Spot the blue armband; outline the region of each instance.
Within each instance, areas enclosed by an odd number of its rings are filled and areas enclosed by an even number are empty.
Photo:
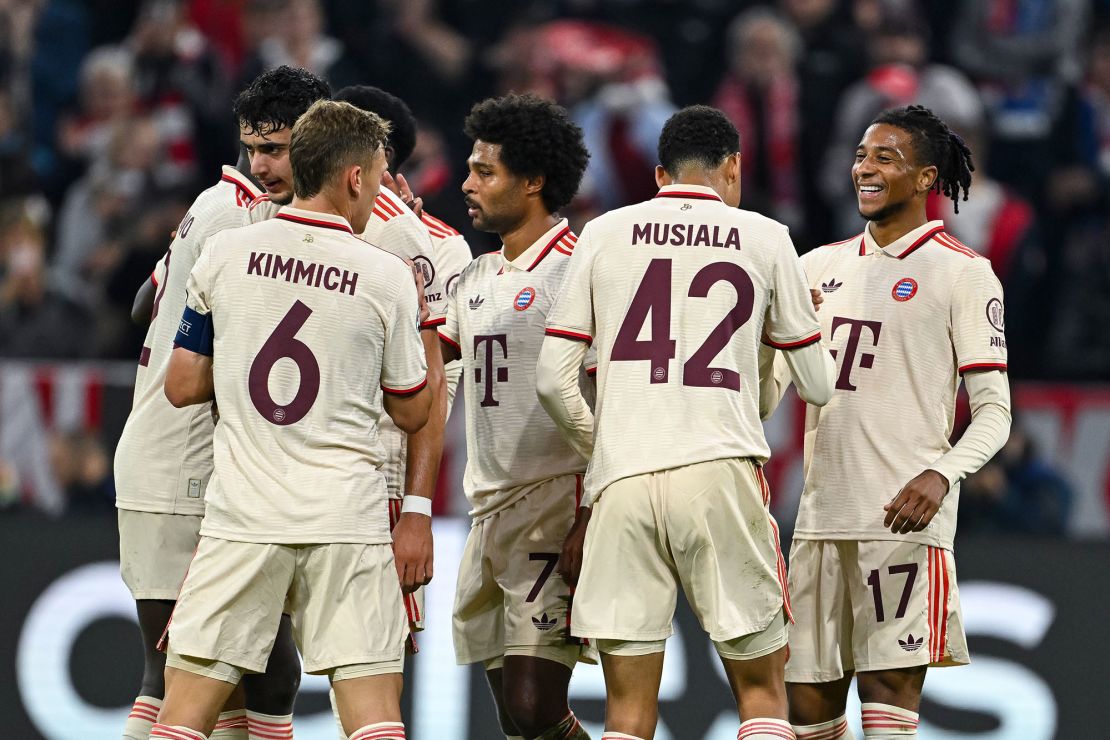
[[[174,342],[175,347],[182,347],[192,352],[211,357],[213,353],[214,333],[211,314],[201,314],[188,307],[185,307]]]

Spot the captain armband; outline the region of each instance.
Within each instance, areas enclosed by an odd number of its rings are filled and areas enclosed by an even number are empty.
[[[174,342],[174,347],[181,347],[197,354],[208,356],[213,356],[214,331],[211,314],[202,314],[188,307],[185,307]]]

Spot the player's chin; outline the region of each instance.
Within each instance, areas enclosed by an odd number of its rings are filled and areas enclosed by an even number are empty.
[[[267,194],[271,202],[277,205],[282,206],[288,205],[292,202],[294,195],[292,188],[284,187],[277,189],[267,189]]]

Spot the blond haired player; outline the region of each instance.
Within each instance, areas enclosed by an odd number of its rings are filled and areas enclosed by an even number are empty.
[[[116,451],[115,465],[122,576],[136,601],[144,649],[144,673],[140,692],[124,728],[123,738],[146,740],[164,697],[164,654],[157,649],[198,542],[205,491],[212,473],[213,420],[208,405],[176,410],[165,397],[163,386],[186,294],[186,281],[205,241],[214,234],[244,225],[248,207],[265,196],[258,186],[238,169],[224,166],[220,182],[203,192],[190,207],[169,249],[147,285],[146,317],[150,322],[136,375],[134,402]],[[287,155],[289,133],[295,121],[313,102],[330,94],[326,83],[305,71],[281,66],[258,77],[237,97],[234,108],[243,141],[259,177],[273,189],[273,197],[286,202],[293,196]],[[281,740],[292,734],[291,715],[300,677],[300,666],[290,634],[289,619],[284,619],[267,672],[244,680],[245,710],[230,710],[220,715],[217,738],[246,738],[248,729]],[[239,697],[231,702],[243,706]]]
[[[469,174],[462,187],[474,227],[500,235],[503,249],[477,257],[461,274],[448,305],[447,323],[440,329],[445,358],[463,361],[468,461],[464,482],[473,520],[459,569],[452,630],[459,664],[482,663],[498,709],[502,729],[508,737],[565,740],[589,738],[568,706],[568,686],[573,667],[583,655],[583,646],[568,638],[570,589],[555,569],[575,517],[586,463],[565,441],[535,399],[535,371],[547,314],[560,285],[576,240],[566,220],[556,215],[575,195],[588,159],[581,132],[561,107],[533,96],[509,95],[475,104],[463,127],[474,143],[468,160]],[[586,376],[580,361],[575,378]]]
[[[199,543],[170,625],[166,700],[151,737],[201,739],[214,727],[217,709],[244,673],[260,671],[266,663],[283,606],[289,603],[296,637],[307,671],[330,676],[345,732],[356,740],[394,740],[405,737],[400,714],[401,673],[407,624],[390,543],[378,426],[384,409],[404,431],[417,432],[427,420],[431,403],[423,352],[417,330],[420,308],[410,269],[395,256],[368,246],[354,235],[368,220],[385,166],[386,123],[345,103],[318,101],[294,125],[290,146],[295,198],[271,221],[221,233],[208,241],[190,276],[187,300],[164,389],[176,407],[218,398],[222,413],[214,438],[215,466]]]
[[[832,392],[832,360],[821,347],[819,327],[786,226],[736,207],[740,200],[739,135],[721,111],[698,105],[674,114],[664,127],[659,141],[658,194],[653,200],[610,212],[587,224],[575,250],[561,293],[549,317],[536,380],[542,403],[579,450],[592,456],[586,479],[586,502],[592,504],[575,599],[573,634],[598,640],[607,687],[606,738],[652,738],[658,718],[657,694],[679,585],[720,654],[742,718],[738,737],[746,740],[791,738],[782,676],[789,605],[776,525],[768,509],[769,492],[760,467],[770,454],[759,420],[757,356],[761,338],[786,350],[802,396],[822,405]],[[574,383],[573,371],[592,342],[599,358],[596,424]]]
[[[857,677],[865,738],[871,740],[916,737],[920,696],[927,667],[968,663],[952,550],[960,480],[986,462],[1006,441],[1010,421],[1002,290],[987,261],[949,235],[940,221],[927,221],[926,196],[935,189],[956,201],[971,182],[971,154],[964,142],[927,108],[912,106],[883,112],[864,132],[851,173],[861,214],[868,222],[862,235],[808,252],[803,261],[810,286],[825,293],[819,316],[839,366],[834,397],[824,408],[807,408],[805,443],[805,479],[790,559],[790,585],[796,622],[790,637],[791,656],[787,666],[792,721],[800,740],[838,740],[851,737],[844,711],[851,677]],[[961,376],[970,396],[973,420],[956,445],[948,444]],[[767,408],[776,403],[786,383],[780,368],[766,394]]]

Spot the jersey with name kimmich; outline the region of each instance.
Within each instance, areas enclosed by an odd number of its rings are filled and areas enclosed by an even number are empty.
[[[180,224],[169,249],[154,271],[155,303],[137,369],[133,405],[116,450],[114,470],[118,508],[158,513],[197,515],[204,514],[204,494],[212,472],[212,437],[214,424],[209,403],[178,409],[169,404],[163,389],[174,340],[185,303],[186,282],[205,241],[215,233],[244,225],[248,206],[261,195],[261,191],[235,168],[224,166],[221,181],[199,195]]]
[[[585,480],[588,501],[620,478],[717,459],[747,457],[764,460],[770,455],[758,414],[758,352],[763,332],[779,348],[797,348],[820,341],[820,333],[800,264],[785,226],[755,213],[729,207],[709,188],[686,185],[664,186],[655,199],[608,213],[587,224],[574,254],[561,295],[547,322],[547,334],[594,343],[598,364],[594,454]]]
[[[544,337],[545,321],[562,281],[577,238],[563,218],[515,260],[507,260],[502,250],[478,256],[461,274],[448,307],[446,324],[440,329],[440,338],[458,348],[462,358],[468,458],[463,485],[476,520],[513,504],[523,493],[521,486],[557,476],[585,471],[586,462],[568,445],[555,424],[539,403],[536,391],[536,366]]]
[[[1005,370],[1007,360],[1002,289],[988,261],[945,232],[942,221],[931,221],[881,249],[867,231],[852,239],[816,249],[802,257],[810,287],[823,291],[824,301],[817,315],[836,362],[837,376],[833,398],[824,408],[807,407],[805,442],[805,480],[794,537],[806,539],[903,539],[951,549],[956,523],[959,485],[953,486],[931,524],[921,532],[895,536],[883,525],[884,507],[909,482],[949,450],[960,374],[971,370]]]
[[[210,485],[202,535],[232,540],[271,543],[390,542],[382,466],[385,455],[377,432],[384,417],[382,392],[403,394],[418,391],[426,381],[425,359],[417,328],[418,306],[410,270],[401,260],[358,239],[341,217],[285,207],[272,220],[219,234],[208,241],[190,277],[187,306],[201,314],[210,313],[215,336],[213,358],[216,397],[221,414],[214,438],[215,471]]]

